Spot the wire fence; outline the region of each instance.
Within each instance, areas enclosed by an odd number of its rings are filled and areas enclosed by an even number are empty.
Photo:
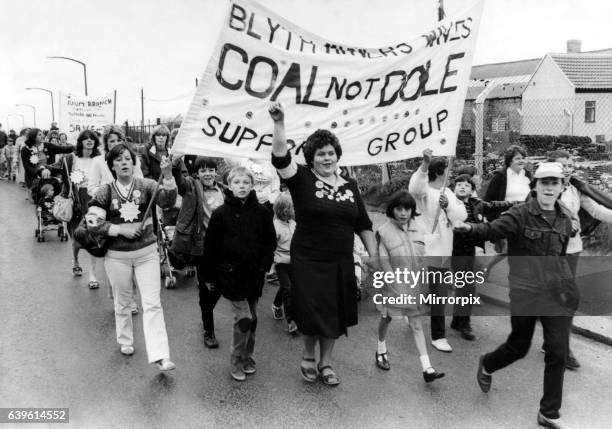
[[[454,169],[462,165],[475,165],[482,173],[482,184],[478,194],[483,195],[494,172],[504,166],[503,152],[511,145],[520,145],[527,153],[526,169],[534,172],[539,162],[547,159],[547,154],[554,150],[565,150],[574,157],[576,175],[598,189],[612,193],[612,94],[580,94],[571,98],[540,100],[524,100],[519,97],[508,99],[488,99],[479,105],[474,101],[466,101],[453,164]],[[421,159],[416,158],[388,164],[384,166],[379,165],[354,167],[353,172],[363,193],[370,197],[378,191],[385,195],[406,187],[410,176],[419,166]],[[590,248],[607,252],[612,251],[612,227],[602,223],[587,240]],[[385,185],[380,185],[385,175],[382,170],[387,169],[389,180]]]
[[[133,122],[131,126],[127,121],[122,124],[122,127],[126,137],[129,137],[133,143],[139,146],[149,143],[154,128],[159,125],[165,125],[170,131],[180,127],[182,121],[176,120],[174,121],[149,123],[145,125],[137,125]]]

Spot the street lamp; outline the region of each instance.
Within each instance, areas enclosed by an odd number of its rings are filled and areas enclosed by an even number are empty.
[[[7,115],[8,117],[13,116],[20,116],[22,121],[22,125],[21,128],[22,130],[25,126],[25,122],[24,115],[22,114],[9,114]]]
[[[36,127],[36,107],[32,105],[26,104],[16,104],[16,106],[23,106],[32,108],[33,114],[34,127]]]
[[[55,122],[54,109],[53,91],[43,88],[37,87],[29,87],[25,89],[28,90],[39,90],[47,92],[50,94],[51,98],[52,121]]]
[[[52,59],[63,59],[75,62],[81,64],[83,67],[84,75],[85,95],[86,96],[88,95],[87,86],[87,82],[86,65],[85,63],[75,59],[69,57],[57,56],[47,56],[47,58]]]

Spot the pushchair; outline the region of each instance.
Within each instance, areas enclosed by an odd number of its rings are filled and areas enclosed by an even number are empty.
[[[59,221],[54,217],[52,213],[55,196],[59,195],[61,191],[61,182],[56,178],[46,178],[48,179],[39,178],[34,185],[32,189],[32,195],[36,203],[36,211],[37,223],[35,231],[35,236],[38,242],[45,242],[45,232],[53,230],[56,230],[61,242],[68,241],[67,228],[66,222]]]
[[[196,276],[195,267],[191,265],[180,255],[175,254],[171,249],[176,227],[176,224],[180,208],[176,206],[172,208],[163,210],[156,205],[157,233],[158,248],[160,256],[160,267],[161,275],[164,280],[164,286],[168,289],[172,289],[176,287],[176,278],[175,274],[182,270],[185,270],[185,275],[189,277]]]

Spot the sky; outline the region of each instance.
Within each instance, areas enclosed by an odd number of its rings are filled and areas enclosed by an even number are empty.
[[[47,59],[46,56],[67,56],[87,63],[88,95],[102,95],[117,90],[117,122],[139,122],[141,115],[140,93],[143,88],[145,123],[158,117],[169,118],[186,113],[195,89],[195,79],[201,77],[215,45],[228,5],[227,0],[3,0],[0,18],[0,120],[5,130],[22,128],[22,114],[27,127],[33,125],[32,108],[14,106],[18,103],[35,105],[38,127],[48,128],[51,121],[51,103],[49,94],[42,91],[27,91],[25,87],[42,87],[54,91],[57,117],[59,92],[84,93],[83,66],[70,61]],[[565,52],[567,39],[581,39],[583,51],[612,48],[612,41],[607,30],[612,12],[612,2],[607,0],[486,0],[474,60],[474,65],[542,57],[546,52]],[[331,40],[356,46],[377,47],[412,38],[433,27],[437,19],[437,0],[258,0],[268,8],[309,31]],[[464,0],[444,0],[447,15],[460,8]]]

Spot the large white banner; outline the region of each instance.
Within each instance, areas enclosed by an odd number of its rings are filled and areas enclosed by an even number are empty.
[[[419,156],[427,146],[437,155],[454,155],[482,9],[482,0],[472,0],[464,11],[440,22],[428,33],[377,49],[341,45],[321,38],[291,23],[252,0],[232,0],[218,42],[180,129],[173,150],[180,153],[230,157],[270,158],[273,125],[267,111],[270,102],[279,101],[284,105],[287,140],[295,144],[292,152],[301,158],[301,148],[308,135],[320,128],[327,129],[337,134],[343,149],[340,165],[358,165],[387,162]]]
[[[60,93],[60,129],[68,134],[69,140],[74,143],[80,132],[86,129],[97,131],[101,131],[106,126],[114,122],[115,102],[114,92],[100,96],[88,96]]]

